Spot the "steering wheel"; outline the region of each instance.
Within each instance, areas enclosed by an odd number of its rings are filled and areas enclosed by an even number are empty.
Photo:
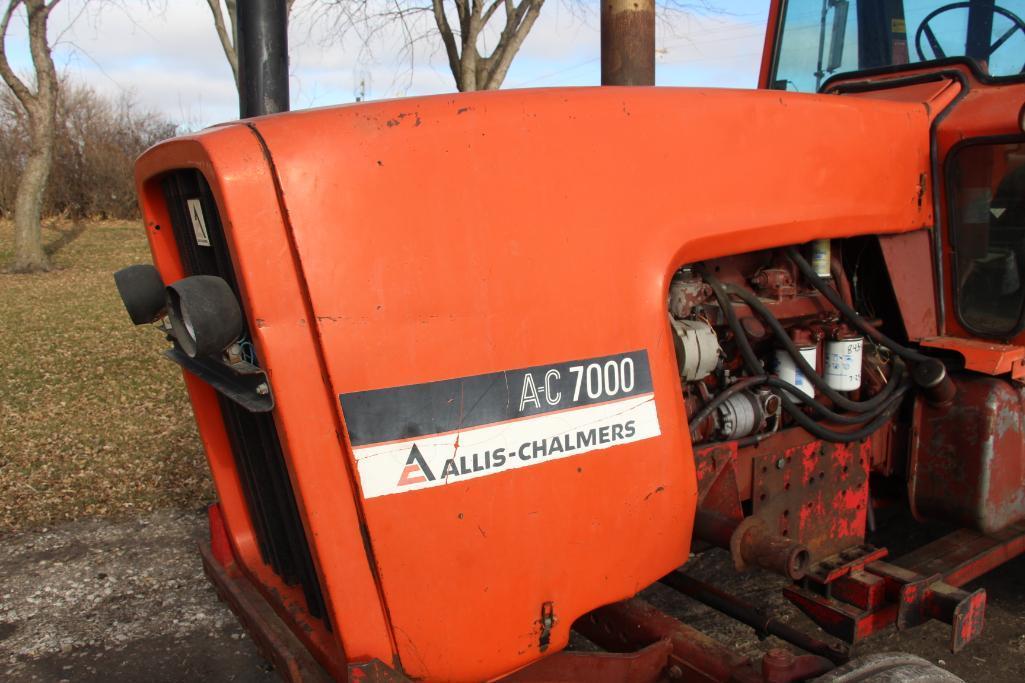
[[[920,60],[925,61],[930,60],[925,55],[922,48],[922,39],[924,35],[936,58],[942,59],[947,57],[929,24],[940,14],[954,10],[970,8],[971,2],[955,2],[940,7],[933,11],[924,18],[916,31],[915,40],[915,49]],[[1012,21],[1012,26],[1003,34],[988,46],[986,53],[987,60],[1010,38],[1019,31],[1025,34],[1025,21],[1010,11],[1002,7],[993,5],[992,9],[995,14],[999,14]],[[1025,63],[1020,71],[1020,73],[1025,73]]]

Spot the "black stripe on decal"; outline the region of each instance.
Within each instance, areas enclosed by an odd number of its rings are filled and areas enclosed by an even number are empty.
[[[424,383],[340,394],[340,400],[352,447],[441,433],[615,400],[651,392],[652,384],[647,351],[639,351]]]

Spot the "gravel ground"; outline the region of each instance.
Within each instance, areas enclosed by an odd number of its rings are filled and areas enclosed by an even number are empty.
[[[145,680],[149,683],[193,680],[267,682],[278,680],[205,579],[196,546],[206,538],[205,517],[201,513],[160,511],[128,523],[86,519],[36,531],[16,533],[0,540],[4,551],[0,557],[0,681],[77,681]],[[904,633],[886,632],[858,646],[858,654],[900,650],[918,654],[955,672],[968,682],[1017,683],[1025,679],[1025,564],[1023,556],[978,581],[990,594],[984,636],[956,656],[944,649],[949,627],[935,622]],[[687,571],[811,631],[813,627],[779,595],[783,580],[767,574],[738,576],[730,571],[728,555],[714,550],[690,561]],[[659,585],[643,594],[657,606],[750,656],[782,644],[773,639],[757,641],[751,630]]]
[[[219,601],[204,575],[196,546],[206,535],[204,516],[193,512],[157,512],[136,521],[113,523],[101,520],[76,521],[48,529],[11,535],[2,540],[3,552],[0,556],[0,681],[147,681],[151,683],[193,680],[261,682],[278,680],[258,654],[228,609]]]

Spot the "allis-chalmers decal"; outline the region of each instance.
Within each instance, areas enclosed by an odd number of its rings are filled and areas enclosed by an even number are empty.
[[[340,399],[365,498],[370,498],[445,485],[660,436],[647,353],[642,351],[399,387],[341,394]]]

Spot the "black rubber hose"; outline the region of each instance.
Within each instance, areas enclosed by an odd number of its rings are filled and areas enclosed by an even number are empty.
[[[712,398],[699,410],[694,415],[689,418],[690,424],[690,431],[692,435],[699,425],[712,414],[712,412],[728,399],[743,390],[763,383],[768,380],[768,376],[764,375],[743,378],[735,382]]]
[[[699,271],[703,278],[709,285],[726,319],[728,325],[733,332],[738,348],[748,370],[753,375],[759,375],[766,374],[765,369],[752,348],[746,334],[742,328],[721,282],[704,267],[700,267]]]
[[[871,412],[863,413],[837,413],[814,398],[806,395],[797,387],[775,377],[771,377],[765,382],[768,386],[788,391],[790,395],[796,398],[796,403],[803,403],[807,405],[823,418],[830,422],[841,424],[861,424],[873,418],[886,409],[910,388],[910,383],[905,382],[901,385],[891,381],[895,388],[891,392],[887,400]]]
[[[932,361],[932,358],[900,344],[886,335],[875,327],[866,322],[855,310],[846,304],[835,290],[821,279],[796,248],[790,246],[785,248],[786,255],[798,268],[809,282],[821,293],[858,329],[877,343],[892,350],[896,354],[907,361],[913,363]]]
[[[715,276],[703,269],[702,275],[711,288],[736,339],[742,357],[750,373],[754,375],[766,374],[765,369],[755,353],[730,303],[725,287]],[[767,383],[776,388],[785,389],[795,396],[803,396],[806,403],[824,417],[838,423],[856,424],[872,418],[881,409],[877,407],[869,415],[855,416],[841,416],[813,398],[807,396],[795,386],[776,377],[770,377]],[[893,385],[895,392],[898,382],[891,381],[886,387]]]
[[[725,284],[726,293],[740,299],[759,315],[774,333],[778,341],[792,358],[797,366],[810,382],[838,406],[851,412],[873,412],[887,401],[900,381],[891,381],[876,395],[863,401],[854,401],[841,394],[830,386],[801,354],[796,344],[792,341],[780,322],[755,294],[735,285]]]
[[[814,436],[827,441],[842,443],[847,443],[860,440],[869,436],[885,424],[896,410],[901,402],[896,400],[861,428],[849,432],[832,430],[816,422],[806,415],[789,400],[786,396],[782,394],[781,398],[784,408],[796,422]]]
[[[889,408],[891,404],[897,402],[911,385],[905,383],[903,388],[893,390],[887,401],[871,414],[860,413],[846,414],[836,413],[823,404],[806,395],[796,386],[778,378],[765,375],[743,377],[712,398],[698,411],[688,418],[692,435],[701,423],[708,418],[711,413],[729,398],[739,392],[760,385],[764,385],[790,392],[799,402],[808,404],[820,417],[837,424],[862,424]]]
[[[796,422],[814,436],[827,441],[845,443],[862,439],[881,427],[900,403],[896,400],[872,419],[872,421],[860,429],[849,432],[840,432],[824,427],[804,414],[798,406],[794,404],[784,392],[780,396],[783,408]],[[756,355],[731,305],[727,294],[720,281],[705,268],[701,268],[702,275],[711,288],[735,337],[741,355],[752,375],[765,375],[765,370]]]

